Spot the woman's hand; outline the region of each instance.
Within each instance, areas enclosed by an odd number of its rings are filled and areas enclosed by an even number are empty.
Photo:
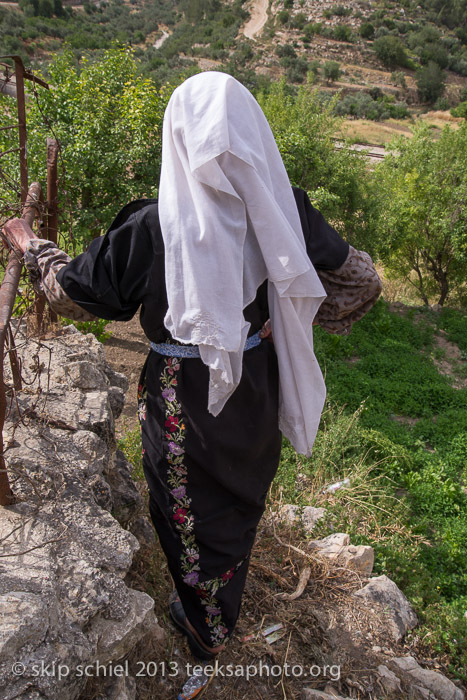
[[[272,334],[272,328],[270,319],[268,319],[263,326],[259,332],[259,334],[260,338],[265,339],[272,343],[274,342]]]
[[[23,254],[25,251],[30,240],[37,238],[25,220],[16,218],[18,219],[13,219],[7,222],[3,225],[3,232],[6,237],[12,246]]]

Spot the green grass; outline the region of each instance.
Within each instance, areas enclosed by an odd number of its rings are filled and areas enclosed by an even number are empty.
[[[132,478],[138,481],[144,481],[144,473],[142,463],[141,431],[139,425],[134,428],[127,431],[124,435],[118,442],[118,448],[124,452],[126,457],[133,467]]]
[[[467,318],[459,312],[447,309],[439,314],[410,309],[405,316],[390,313],[382,300],[346,337],[332,336],[318,330],[315,337],[316,352],[326,377],[328,399],[311,459],[298,455],[285,439],[278,473],[270,491],[270,501],[275,508],[279,502],[325,507],[330,513],[333,530],[350,533],[353,544],[370,544],[375,550],[375,575],[386,574],[404,591],[419,615],[420,625],[413,632],[419,653],[438,657],[456,677],[467,681],[467,620],[463,617],[467,607],[467,454],[467,391],[453,388],[448,378],[439,374],[432,361],[434,332],[441,327],[464,353],[467,349]],[[142,479],[140,434],[137,427],[118,444],[135,467],[134,477]],[[325,486],[348,477],[351,484],[331,494],[325,492]],[[329,534],[329,519],[312,534],[314,538]]]
[[[371,544],[375,550],[375,575],[386,574],[396,582],[413,603],[422,625],[415,630],[422,650],[442,657],[452,673],[465,681],[467,662],[467,622],[463,616],[467,606],[467,458],[467,391],[453,388],[448,378],[439,374],[432,361],[434,331],[443,327],[449,340],[457,342],[464,353],[467,346],[467,318],[451,308],[438,314],[413,309],[404,316],[390,313],[382,300],[353,330],[349,337],[330,336],[318,330],[315,337],[316,352],[326,377],[328,401],[311,459],[307,460],[297,455],[288,444],[284,445],[279,471],[270,494],[273,501],[324,506],[334,515],[333,529],[350,533],[354,544]],[[345,478],[350,478],[350,485],[330,495],[323,492],[325,485]],[[329,534],[328,525],[323,525],[313,537]]]
[[[99,318],[92,321],[84,321],[80,322],[62,317],[61,320],[62,325],[74,325],[81,333],[85,334],[90,333],[94,334],[96,338],[99,342],[103,342],[111,337],[112,333],[106,330],[106,326],[112,322],[108,320]]]

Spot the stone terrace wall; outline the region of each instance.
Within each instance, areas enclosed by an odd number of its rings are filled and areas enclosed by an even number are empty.
[[[130,477],[130,467],[115,447],[114,418],[122,410],[127,380],[106,365],[103,348],[92,335],[83,336],[71,326],[65,335],[39,343],[17,334],[24,384],[11,408],[4,434],[6,449],[5,455],[14,492],[19,499],[15,505],[0,509],[0,695],[3,700],[73,700],[80,697],[87,680],[80,668],[88,664],[114,664],[130,651],[146,632],[157,627],[152,599],[144,593],[128,588],[123,580],[139,546],[137,538],[114,519],[113,514],[131,530],[132,520],[138,520],[141,532],[141,517],[137,512],[142,500]],[[105,693],[120,700],[134,697],[134,680],[120,678]],[[12,382],[7,361],[5,367],[7,385]]]

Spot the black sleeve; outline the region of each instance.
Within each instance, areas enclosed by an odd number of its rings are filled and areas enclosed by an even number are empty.
[[[135,314],[145,295],[156,256],[163,258],[163,246],[158,217],[156,200],[140,200],[131,203],[121,210],[105,235],[92,241],[87,251],[78,256],[60,270],[57,276],[58,282],[73,301],[94,315],[104,319],[124,321],[130,320]],[[160,250],[156,250],[160,238]]]
[[[339,268],[346,260],[349,250],[349,244],[343,240],[340,236],[326,221],[320,212],[313,207],[306,192],[300,188],[292,187],[299,214],[308,254],[315,268],[325,270],[331,270]]]

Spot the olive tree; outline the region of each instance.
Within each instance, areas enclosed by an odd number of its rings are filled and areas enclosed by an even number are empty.
[[[467,127],[465,122],[457,131],[447,126],[438,140],[434,140],[429,128],[423,125],[416,128],[411,139],[400,139],[392,144],[392,151],[375,170],[375,197],[378,201],[379,254],[388,268],[411,282],[426,305],[434,298],[441,306],[450,298],[462,299],[465,289],[467,262]]]

